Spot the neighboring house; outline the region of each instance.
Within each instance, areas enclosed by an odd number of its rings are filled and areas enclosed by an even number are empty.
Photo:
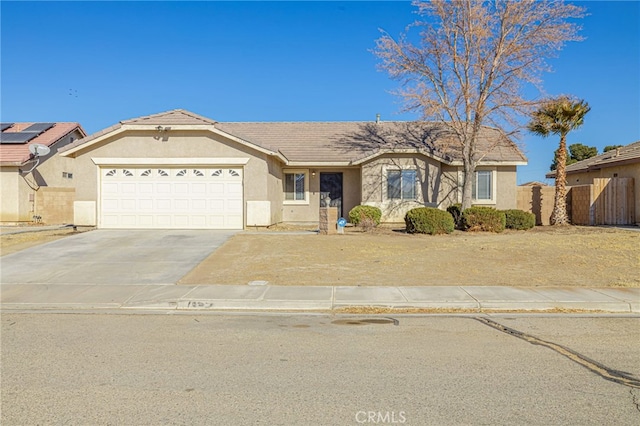
[[[567,186],[573,186],[584,185],[593,183],[593,178],[633,178],[634,182],[635,223],[640,224],[640,141],[615,149],[594,157],[589,158],[567,166],[566,170],[567,176]],[[555,171],[546,175],[547,178],[555,178]]]
[[[69,158],[62,158],[57,153],[60,148],[87,135],[78,123],[24,123],[2,123],[0,138],[0,173],[1,201],[0,222],[9,223],[30,222],[36,220],[48,223],[71,223],[73,219],[74,181],[74,161]],[[46,145],[51,150],[48,155],[35,158],[28,148],[35,144]]]
[[[281,222],[318,223],[320,207],[335,206],[344,217],[355,205],[366,204],[381,207],[384,221],[403,221],[406,210],[418,206],[445,207],[461,199],[462,162],[439,126],[421,123],[391,122],[274,122],[251,123],[219,122],[182,110],[175,110],[124,121],[65,147],[63,156],[76,159],[76,179],[75,223],[108,228],[188,228],[239,229],[252,226],[266,226]],[[479,143],[487,152],[480,164],[474,188],[475,203],[504,209],[516,206],[516,166],[526,164],[526,159],[515,144],[495,129],[484,128]]]

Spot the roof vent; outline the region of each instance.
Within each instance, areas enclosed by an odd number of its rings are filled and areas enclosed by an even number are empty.
[[[376,123],[380,123],[380,115],[378,112],[376,115]]]
[[[620,148],[618,148],[620,147],[616,148],[615,153],[615,157],[618,157],[620,154]]]

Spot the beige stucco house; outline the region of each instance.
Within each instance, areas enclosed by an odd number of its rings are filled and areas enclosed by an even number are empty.
[[[417,206],[445,207],[461,199],[461,160],[437,126],[405,122],[219,122],[182,110],[175,110],[124,121],[66,146],[61,155],[75,161],[76,178],[75,224],[94,225],[103,228],[185,228],[240,229],[283,222],[318,223],[320,207],[335,206],[344,218],[355,205],[366,204],[381,207],[386,222],[402,222],[406,211]],[[513,142],[494,129],[485,128],[479,143],[486,151],[478,169],[474,189],[475,203],[504,209],[516,207],[516,166],[526,164],[526,159]]]
[[[78,123],[30,123],[21,122],[19,123],[2,123],[2,130],[0,136],[0,184],[1,196],[0,223],[14,223],[39,221],[52,224],[73,222],[73,205],[76,180],[74,176],[74,159],[61,157],[57,152],[63,147],[87,135]],[[29,149],[37,144],[46,146],[49,150],[48,155],[36,156]]]
[[[566,170],[568,186],[575,186],[592,184],[594,178],[633,178],[635,223],[640,225],[640,141],[627,145],[567,166]],[[546,175],[550,178],[555,178],[555,172]]]

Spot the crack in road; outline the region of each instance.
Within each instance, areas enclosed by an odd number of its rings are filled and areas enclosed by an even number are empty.
[[[638,397],[634,391],[634,389],[630,389],[629,391],[632,397],[632,402],[636,409],[640,412],[640,402],[638,399]]]
[[[640,389],[640,380],[639,380],[627,373],[618,371],[588,358],[581,354],[563,346],[552,342],[547,341],[503,325],[487,318],[479,317],[474,317],[474,319],[484,324],[497,330],[526,341],[529,343],[546,347],[582,366],[592,372],[609,381],[636,389]],[[633,402],[640,411],[638,403],[637,396],[632,392]]]

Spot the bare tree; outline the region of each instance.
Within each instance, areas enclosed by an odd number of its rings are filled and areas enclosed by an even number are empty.
[[[526,98],[523,93],[528,84],[540,88],[540,75],[549,68],[544,59],[555,56],[567,41],[579,41],[579,26],[570,20],[583,17],[585,13],[584,8],[554,0],[497,0],[491,1],[471,0],[414,1],[420,19],[408,27],[406,32],[397,40],[385,33],[377,41],[376,54],[382,61],[381,68],[403,84],[399,92],[406,102],[406,109],[420,112],[423,120],[440,122],[447,127],[451,139],[463,156],[462,208],[470,207],[476,166],[492,147],[479,150],[477,140],[482,126],[494,126],[506,135],[512,135],[519,127],[518,116],[529,113],[536,103]],[[420,29],[416,44],[411,39],[413,28]]]

